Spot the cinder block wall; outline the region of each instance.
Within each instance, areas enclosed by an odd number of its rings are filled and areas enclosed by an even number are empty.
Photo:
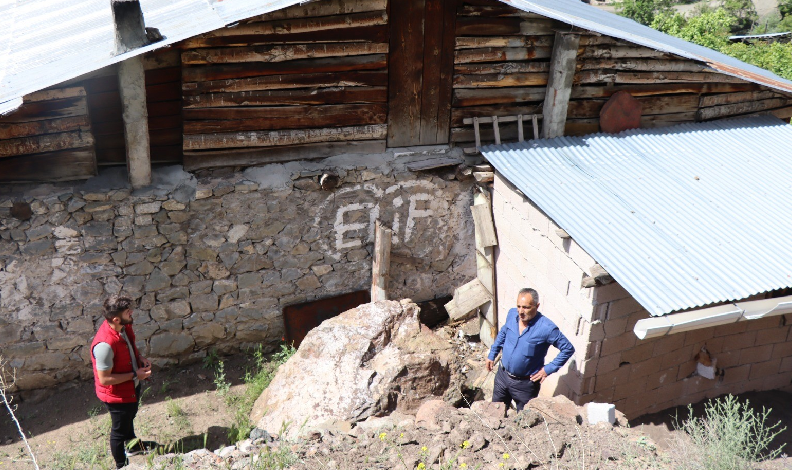
[[[594,296],[597,333],[592,335],[589,348],[597,364],[593,381],[586,381],[582,402],[611,402],[630,418],[728,393],[780,389],[792,390],[792,315],[749,321],[697,330],[646,340],[639,340],[632,331],[637,320],[651,316],[622,288],[616,283],[595,288]],[[694,357],[704,344],[717,361],[717,366],[724,369],[725,374],[722,381],[692,376],[696,366]]]
[[[496,267],[499,323],[503,322],[509,309],[515,305],[517,292],[523,287],[535,287],[541,295],[541,311],[555,322],[575,346],[576,354],[567,366],[549,379],[541,391],[543,395],[563,394],[580,404],[593,401],[613,403],[630,418],[724,394],[759,390],[792,389],[792,314],[681,333],[655,339],[639,340],[632,331],[637,320],[650,317],[649,313],[617,283],[588,289],[580,287],[581,279],[596,262],[571,239],[557,237],[555,223],[497,173],[493,195],[493,211],[499,244],[496,254]],[[704,344],[717,360],[717,366],[726,370],[722,381],[692,376],[696,366],[694,357]]]
[[[497,281],[498,319],[501,327],[505,321],[508,310],[516,306],[517,291],[524,287],[534,287],[540,294],[540,312],[555,322],[576,348],[575,356],[558,373],[551,375],[543,385],[541,394],[549,396],[563,394],[576,401],[580,400],[588,369],[592,369],[587,357],[587,348],[592,330],[593,301],[592,290],[580,287],[582,278],[596,262],[572,240],[560,238],[556,233],[558,226],[500,175],[496,174],[493,195],[493,213],[499,244],[495,252]],[[555,357],[557,350],[551,348],[547,361]]]

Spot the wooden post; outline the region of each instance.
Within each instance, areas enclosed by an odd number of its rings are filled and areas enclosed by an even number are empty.
[[[564,135],[564,130],[567,113],[567,109],[571,92],[580,37],[579,33],[568,33],[556,32],[551,60],[545,99],[543,107],[543,121],[542,138],[552,138]]]
[[[135,189],[151,184],[150,150],[144,69],[142,55],[122,61],[118,67],[119,90],[122,106],[127,163],[130,182]],[[142,11],[138,0],[110,0],[116,29],[116,55],[139,48],[146,44],[146,35]]]
[[[378,219],[375,225],[375,234],[374,257],[372,268],[372,276],[371,301],[374,302],[388,299],[387,292],[387,285],[389,277],[390,256],[391,252],[392,231],[382,226]]]
[[[480,339],[487,347],[491,346],[497,334],[498,329],[497,308],[494,262],[494,248],[497,244],[492,216],[490,195],[486,189],[477,186],[474,196],[474,205],[472,211],[474,215],[477,270],[477,277],[480,282],[491,294],[491,300],[480,307],[481,316],[480,323]],[[484,206],[480,210],[478,206]]]

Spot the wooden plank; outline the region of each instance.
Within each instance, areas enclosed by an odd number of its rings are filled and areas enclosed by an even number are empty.
[[[471,143],[475,141],[474,130],[470,127],[455,127],[451,129],[451,141],[455,143]],[[501,140],[505,141],[517,141],[519,136],[517,122],[500,125]],[[485,144],[494,143],[494,133],[491,126],[482,126],[480,134],[482,143]],[[531,134],[529,138],[537,138]]]
[[[279,44],[338,42],[349,42],[353,41],[381,43],[388,42],[388,26],[384,24],[373,26],[348,27],[340,29],[333,29],[293,33],[261,34],[244,34],[227,36],[211,37],[197,36],[189,39],[182,43],[182,48],[187,49],[213,47],[248,46],[274,43]]]
[[[19,108],[13,112],[4,116],[0,117],[0,123],[13,123],[38,121],[70,117],[82,116],[87,114],[86,98],[82,96],[48,101],[41,101],[24,104]]]
[[[548,46],[541,46],[539,47],[530,46],[519,48],[492,48],[468,49],[458,50],[455,55],[455,64],[461,64],[504,61],[522,61],[538,59],[546,59],[551,56],[552,48]]]
[[[189,65],[222,64],[249,63],[247,62],[264,63],[280,62],[314,58],[321,58],[355,56],[388,53],[388,43],[326,43],[322,44],[267,45],[244,47],[232,47],[199,49],[182,52],[182,64]]]
[[[463,318],[475,309],[492,300],[492,296],[478,278],[474,280],[456,289],[455,288],[453,299],[445,305],[446,310],[452,320],[457,320]]]
[[[80,180],[89,178],[96,175],[96,160],[94,151],[90,148],[84,148],[13,157],[0,159],[0,182],[50,182]]]
[[[665,127],[685,123],[691,123],[696,122],[696,112],[687,112],[685,113],[669,114],[649,116],[642,116],[641,121],[641,128],[648,128]]]
[[[147,87],[166,83],[179,82],[181,81],[181,65],[180,60],[178,60],[176,66],[171,66],[164,68],[152,69],[144,71],[145,81]]]
[[[63,150],[76,148],[89,147],[94,144],[94,139],[90,132],[72,131],[74,132],[68,132],[30,137],[11,139],[0,141],[0,158],[23,155],[52,152]]]
[[[771,91],[754,91],[752,92],[730,93],[702,96],[700,101],[700,105],[702,108],[720,105],[733,104],[744,102],[776,98],[784,99],[785,97]]]
[[[491,6],[463,5],[459,7],[458,15],[463,16],[486,17],[517,17],[524,18],[543,19],[544,17],[540,15],[523,11],[507,5]]]
[[[477,183],[490,183],[494,181],[494,172],[473,172],[473,176]],[[496,144],[500,144],[499,143],[496,138]],[[496,135],[497,138],[497,132]]]
[[[564,131],[564,124],[567,114],[567,110],[575,73],[578,48],[580,35],[574,33],[568,34],[558,32],[555,36],[554,44],[545,98],[543,108],[543,119],[542,134],[543,138],[552,138],[562,136]]]
[[[391,37],[389,63],[389,103],[388,126],[388,146],[395,147],[415,145],[420,142],[421,100],[423,72],[424,16],[425,0],[404,0],[391,3]]]
[[[455,38],[455,49],[500,48],[552,47],[553,40],[552,36],[476,36],[470,37],[464,36]]]
[[[420,145],[431,145],[443,143],[447,143],[447,134],[444,140],[438,140],[438,124],[441,119],[439,107],[441,82],[441,72],[440,63],[443,53],[453,54],[453,46],[447,51],[443,49],[443,37],[446,26],[443,21],[444,17],[444,0],[425,0],[424,17],[424,41],[422,55],[423,60],[422,69],[419,133],[419,139],[416,143]],[[449,71],[453,74],[453,65]],[[448,114],[445,115],[447,121]]]
[[[317,1],[304,3],[254,17],[249,20],[249,22],[278,20],[285,19],[337,15],[383,10],[387,9],[387,0],[345,0],[341,1]]]
[[[82,130],[85,131],[90,131],[90,124],[86,115],[80,116],[42,121],[36,121],[8,124],[4,123],[0,124],[0,139],[9,139],[25,137],[30,137],[40,135]]]
[[[450,139],[450,115],[452,107],[453,95],[454,55],[456,12],[459,0],[442,0],[443,6],[443,14],[441,19],[444,26],[443,31],[439,64],[440,78],[438,97],[437,114],[436,142],[440,144],[448,143]]]
[[[336,58],[310,59],[298,60],[275,63],[266,63],[258,64],[252,63],[183,68],[183,82],[201,82],[217,80],[235,79],[291,74],[309,73],[314,74],[336,72],[346,72],[383,69],[387,67],[387,54],[374,54],[373,55],[355,56]],[[190,85],[184,83],[183,90],[190,90]]]
[[[605,84],[609,83],[628,84],[648,84],[671,83],[675,82],[684,83],[740,83],[744,81],[739,78],[717,73],[670,72],[618,72],[584,71],[575,75],[575,84]]]
[[[387,134],[387,125],[373,125],[316,129],[237,132],[202,135],[184,135],[184,150],[191,150],[229,148],[264,147],[323,142],[336,142],[354,140],[377,140],[384,139]]]
[[[416,162],[407,163],[407,170],[415,172],[420,171],[424,171],[433,169],[459,165],[465,162],[456,157],[442,157],[438,158],[434,158]]]
[[[558,27],[563,27],[561,23],[555,21],[550,19],[533,19],[527,20],[517,17],[491,18],[463,17],[458,17],[456,24],[456,36],[489,36],[512,35],[553,35]]]
[[[529,115],[541,110],[541,103],[536,106],[504,105],[496,106],[483,106],[463,108],[455,108],[452,110],[451,123],[453,127],[463,127],[465,118],[471,118],[475,117],[482,118],[490,118],[495,115],[502,116],[516,116],[521,114]]]
[[[516,73],[514,74],[485,74],[477,75],[471,74],[459,75],[455,75],[454,80],[454,88],[479,88],[537,86],[546,86],[548,79],[548,73]]]
[[[641,97],[636,99],[641,105],[642,109],[641,113],[643,116],[669,114],[689,112],[695,112],[698,108],[699,99],[697,95],[689,94],[674,95]],[[568,115],[569,118],[594,118],[599,116],[600,110],[607,100],[573,100],[569,102]]]
[[[471,206],[471,211],[474,221],[474,228],[476,235],[476,248],[480,250],[484,248],[498,245],[491,209],[488,204],[479,204]]]
[[[366,141],[328,142],[280,147],[207,151],[194,151],[184,152],[184,170],[191,171],[207,168],[230,166],[247,166],[303,160],[319,159],[342,154],[372,154],[381,153],[386,150],[385,140],[370,140]]]
[[[564,134],[568,136],[581,136],[599,132],[599,118],[593,119],[573,119],[571,118],[566,121]]]
[[[69,98],[82,97],[86,96],[86,92],[83,86],[78,86],[74,87],[42,90],[24,96],[24,103],[29,103],[33,102],[57,100]]]
[[[578,62],[577,70],[626,70],[660,72],[713,72],[712,68],[690,60],[668,60],[627,58],[623,59],[605,58],[607,59],[593,59],[583,60]]]
[[[581,59],[604,58],[654,58],[673,59],[677,57],[674,55],[640,46],[628,45],[630,46],[608,45],[584,46],[578,55]]]
[[[458,89],[454,90],[454,98],[453,103],[455,107],[461,107],[487,105],[532,102],[542,102],[545,96],[545,87],[526,87],[524,88],[486,89]]]
[[[490,194],[487,190],[479,186],[474,193],[474,208],[478,207],[479,216],[482,220],[484,226],[475,225],[474,233],[476,248],[477,278],[485,289],[490,293],[491,301],[481,307],[482,320],[480,324],[480,337],[483,343],[491,345],[497,334],[497,305],[494,263],[494,245],[488,245],[493,242],[497,245],[497,239],[493,239],[494,235],[494,224],[492,220],[492,210]],[[487,232],[491,230],[491,235]],[[474,213],[474,222],[476,216]]]
[[[697,120],[708,120],[757,112],[790,105],[790,100],[785,98],[775,98],[756,101],[730,104],[699,109],[697,115]]]
[[[454,68],[456,74],[502,74],[525,73],[537,73],[541,72],[546,73],[549,71],[549,62],[543,62],[534,61],[530,62],[509,62],[493,63],[471,64],[457,64]]]
[[[252,131],[265,130],[314,128],[350,126],[376,124],[385,124],[387,117],[387,104],[343,105],[269,107],[207,108],[185,110],[184,121],[184,134],[207,134],[215,132]]]
[[[635,97],[670,94],[700,93],[727,93],[759,90],[761,86],[751,83],[744,82],[742,83],[663,83],[608,86],[601,86],[597,85],[573,87],[571,98],[608,98],[618,91],[626,91]]]
[[[253,22],[241,24],[228,28],[223,28],[201,35],[204,38],[245,35],[261,35],[290,34],[366,26],[383,25],[388,24],[388,16],[385,10],[355,13],[344,15],[336,15],[320,17],[286,19],[263,22]],[[186,47],[191,47],[188,42]]]
[[[339,87],[312,89],[272,90],[268,91],[248,91],[225,93],[216,93],[197,95],[189,95],[184,97],[184,109],[238,106],[308,105],[370,103],[387,103],[387,89],[384,85],[379,87]]]
[[[372,270],[371,302],[388,300],[387,287],[389,278],[390,256],[393,231],[383,226],[378,219],[375,224],[374,251],[373,255]]]
[[[388,77],[386,69],[381,71],[372,71],[283,75],[213,81],[183,84],[183,92],[184,98],[205,93],[241,92],[272,90],[286,90],[298,88],[306,88],[306,92],[317,89],[336,87],[386,87],[388,83]]]
[[[175,81],[173,82],[151,85],[146,85],[146,99],[147,103],[182,100],[181,81]]]

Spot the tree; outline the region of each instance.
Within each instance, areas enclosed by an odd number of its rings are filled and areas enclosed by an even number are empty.
[[[758,16],[752,0],[722,0],[722,8],[730,15],[737,19],[732,25],[730,31],[734,33],[744,33],[749,31],[758,19]]]
[[[622,16],[632,19],[637,22],[646,25],[651,25],[658,14],[668,13],[672,13],[672,0],[620,0],[615,3],[617,13]]]
[[[782,19],[786,18],[788,15],[792,14],[792,0],[779,0],[778,5],[778,10],[780,14]]]

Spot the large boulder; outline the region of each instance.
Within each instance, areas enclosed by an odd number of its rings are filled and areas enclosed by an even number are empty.
[[[356,422],[395,411],[414,414],[424,399],[442,397],[450,383],[451,371],[449,365],[453,346],[419,323],[417,305],[408,300],[400,301],[385,301],[363,305],[324,322],[306,336],[296,354],[280,368],[269,386],[254,404],[250,419],[260,428],[274,434],[282,431],[285,422],[287,435],[296,436],[332,420]]]

